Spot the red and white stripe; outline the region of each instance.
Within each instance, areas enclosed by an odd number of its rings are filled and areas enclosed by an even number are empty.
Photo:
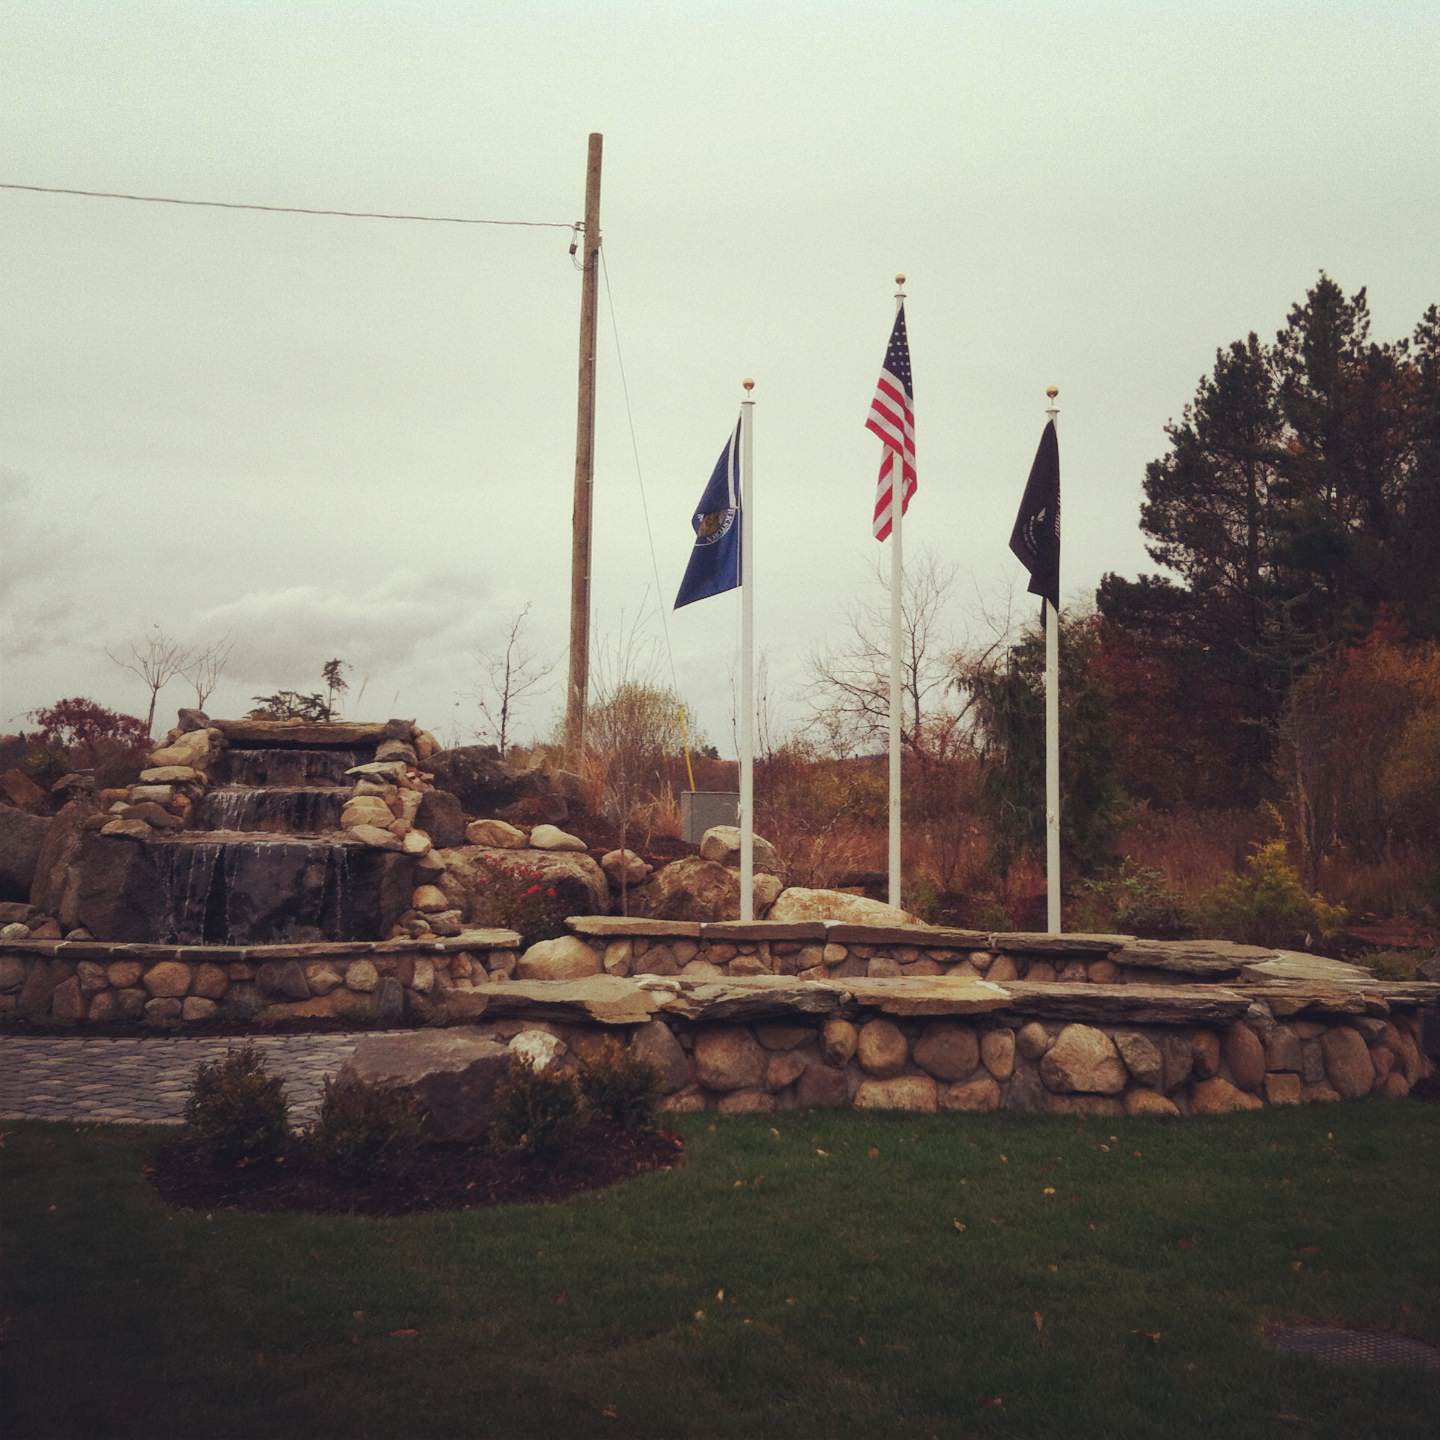
[[[895,455],[903,450],[904,493],[902,515],[908,512],[909,503],[916,491],[914,416],[910,399],[900,379],[885,369],[881,374],[865,427],[877,435],[886,446],[879,473],[873,519],[873,530],[877,540],[884,541],[891,533],[893,516],[893,466]]]

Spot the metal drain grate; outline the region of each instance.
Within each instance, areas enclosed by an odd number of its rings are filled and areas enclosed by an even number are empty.
[[[1440,1351],[1427,1343],[1388,1332],[1364,1332],[1332,1327],[1271,1325],[1266,1327],[1265,1338],[1269,1347],[1280,1352],[1308,1355],[1325,1363],[1390,1367],[1405,1366],[1440,1372]]]

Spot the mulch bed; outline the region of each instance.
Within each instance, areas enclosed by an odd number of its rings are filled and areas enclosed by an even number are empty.
[[[164,1200],[177,1208],[211,1210],[219,1208],[261,1212],[285,1210],[327,1214],[399,1215],[424,1211],[467,1209],[499,1204],[554,1202],[642,1174],[674,1167],[684,1155],[680,1136],[661,1130],[628,1130],[602,1122],[591,1122],[560,1154],[543,1156],[500,1156],[479,1145],[426,1147],[403,1176],[346,1184],[313,1160],[300,1138],[292,1139],[281,1159],[269,1165],[246,1167],[219,1165],[183,1138],[168,1143],[147,1162],[146,1173]]]

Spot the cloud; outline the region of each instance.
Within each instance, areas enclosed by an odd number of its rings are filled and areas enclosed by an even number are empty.
[[[6,610],[0,628],[0,653],[10,660],[38,655],[71,643],[76,637],[77,600],[67,580],[77,555],[83,555],[85,540],[78,536],[65,537],[60,524],[41,515],[39,493],[32,479],[20,472],[0,465],[0,536],[4,536],[5,554],[0,569],[0,604]]]
[[[353,591],[302,584],[254,591],[198,614],[185,632],[196,643],[229,636],[234,645],[226,671],[228,679],[265,686],[308,688],[317,684],[321,667],[329,658],[341,657],[360,675],[399,675],[434,663],[452,667],[456,656],[476,650],[496,629],[472,575],[419,575],[405,568],[380,576]]]

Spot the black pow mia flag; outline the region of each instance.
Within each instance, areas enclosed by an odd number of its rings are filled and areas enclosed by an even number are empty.
[[[1034,458],[1010,541],[1010,549],[1028,570],[1030,577],[1028,592],[1049,600],[1057,612],[1059,607],[1060,529],[1060,481],[1057,433],[1052,419],[1045,426]]]

